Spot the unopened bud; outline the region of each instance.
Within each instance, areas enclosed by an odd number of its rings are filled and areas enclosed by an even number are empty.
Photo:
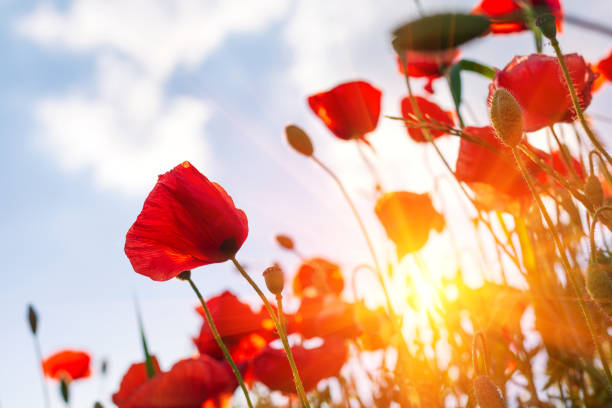
[[[272,293],[279,296],[282,292],[284,287],[284,274],[282,269],[276,264],[266,269],[263,273],[268,290]]]
[[[604,194],[603,189],[599,180],[595,175],[591,175],[586,178],[584,188],[584,192],[587,199],[592,206],[596,209],[600,208],[602,206],[604,199]]]
[[[474,387],[474,394],[477,402],[480,408],[505,408],[504,401],[498,388],[488,376],[481,375],[474,379],[473,383]]]
[[[491,101],[490,118],[498,138],[505,144],[511,147],[515,147],[521,140],[523,135],[523,123],[522,110],[519,104],[510,92],[502,88],[498,88],[494,93]]]
[[[313,155],[314,149],[311,141],[309,136],[302,129],[297,126],[293,125],[288,125],[285,129],[285,133],[287,141],[292,148],[298,152],[304,155],[309,157]]]
[[[33,306],[34,305],[28,305],[28,313],[27,315],[29,324],[32,334],[36,335],[37,333],[38,319],[36,311]]]
[[[94,407],[95,408],[104,408],[102,404],[99,402],[95,402]]]
[[[597,304],[608,316],[612,317],[612,263],[604,263],[594,262],[589,265],[586,275],[586,287],[587,291],[591,297]]]
[[[539,15],[536,19],[536,26],[539,27],[543,35],[547,38],[551,40],[555,39],[556,37],[557,30],[555,18],[552,14],[546,13]]]
[[[280,234],[275,237],[278,244],[283,248],[289,250],[293,250],[295,247],[294,243],[291,237],[290,237],[286,235]]]
[[[61,380],[60,381],[60,394],[64,402],[67,404],[69,403],[69,379],[66,378],[68,377],[62,376]]]
[[[190,280],[191,276],[191,270],[187,270],[180,273],[175,277],[180,280],[186,281]]]

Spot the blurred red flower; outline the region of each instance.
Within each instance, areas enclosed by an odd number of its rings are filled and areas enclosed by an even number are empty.
[[[135,389],[147,381],[148,377],[146,366],[146,362],[142,362],[133,364],[132,364],[122,378],[119,389],[112,397],[112,401],[118,406],[125,406]],[[151,356],[155,373],[157,374],[162,373],[158,362],[155,356]]]
[[[453,119],[451,113],[443,110],[436,104],[420,96],[415,96],[415,99],[425,123],[436,128],[429,128],[429,132],[434,139],[446,134],[445,131],[437,128],[444,125],[453,126]],[[411,118],[412,115],[416,116],[413,110],[412,104],[409,97],[405,97],[401,102],[402,117],[411,120],[411,122],[417,122],[416,118]],[[416,142],[422,143],[428,141],[425,136],[421,128],[415,127],[407,123],[406,127],[410,137]]]
[[[355,139],[365,140],[365,135],[376,128],[380,113],[381,91],[364,81],[342,83],[330,90],[313,95],[308,98],[308,103],[311,109],[338,138],[346,140]]]
[[[479,202],[487,207],[495,207],[490,200],[502,202],[510,200],[517,200],[522,203],[525,199],[531,201],[531,194],[527,185],[516,164],[510,148],[502,143],[496,136],[494,129],[490,126],[484,127],[467,127],[463,129],[465,135],[481,143],[472,142],[462,137],[460,143],[455,172],[457,179],[468,184],[476,193]],[[523,161],[533,176],[540,176],[541,170],[533,162],[523,155]],[[534,148],[528,147],[541,158],[547,157],[546,153]],[[505,197],[500,197],[501,192]]]
[[[568,89],[559,63],[556,57],[539,54],[533,54],[529,56],[517,56],[502,70],[497,72],[489,88],[489,106],[493,94],[499,88],[503,88],[509,91],[516,99],[522,108],[523,114],[524,130],[528,132],[534,131],[558,122],[572,122],[575,118],[575,113]],[[564,58],[578,96],[581,108],[584,109],[591,103],[594,74],[590,67],[579,54],[566,54]]]
[[[128,375],[133,376],[135,371],[131,372],[133,365],[126,374],[122,382],[122,387],[126,383],[132,388],[130,393],[128,387],[121,390],[112,397],[118,408],[200,408],[209,401],[215,401],[232,394],[236,387],[237,383],[229,365],[224,362],[217,361],[208,356],[198,356],[200,357],[182,360],[177,363],[167,372],[162,373],[137,385]],[[115,398],[120,394],[120,399]]]
[[[551,166],[551,167],[565,178],[569,177],[575,173],[575,174],[581,182],[585,180],[585,172],[580,161],[573,157],[568,157],[573,171],[569,170],[566,164],[562,154],[558,149],[550,154],[541,152],[537,154]],[[545,183],[553,181],[549,175],[543,171],[540,175],[540,182]]]
[[[336,338],[327,338],[320,347],[309,349],[299,345],[291,347],[295,362],[306,391],[313,390],[321,380],[337,375],[348,357],[347,348],[344,340]],[[283,349],[275,349],[268,346],[258,355],[253,359],[253,371],[255,379],[265,385],[272,390],[276,390],[288,394],[296,394],[291,370],[286,356]]]
[[[420,194],[403,191],[387,193],[380,197],[376,204],[375,211],[389,238],[395,244],[398,258],[403,258],[406,254],[418,251],[425,245],[432,229],[441,232],[445,225],[444,217],[434,209],[430,196],[426,193]]]
[[[53,354],[44,360],[42,362],[43,372],[47,377],[59,380],[65,377],[68,381],[90,377],[90,364],[91,358],[89,354],[83,351],[71,350],[63,350]]]
[[[289,331],[299,333],[303,338],[324,337],[339,337],[347,339],[356,337],[360,335],[362,331],[357,322],[356,310],[354,305],[346,302],[336,296],[328,296],[306,297],[302,298],[300,306],[290,321]]]
[[[609,55],[603,59],[599,61],[596,65],[592,66],[593,71],[599,76],[594,80],[593,91],[599,89],[604,83],[608,81],[612,81],[612,50]]]
[[[301,264],[293,281],[293,291],[294,295],[299,297],[306,296],[316,296],[329,293],[338,296],[344,288],[344,280],[339,266],[325,259],[316,257],[306,260]]]
[[[432,84],[434,80],[443,76],[445,72],[459,57],[460,51],[456,49],[449,49],[437,52],[426,52],[407,50],[405,55],[406,61],[406,69],[408,76],[416,78],[427,78],[427,82],[425,89],[428,93],[433,93],[433,89]],[[404,68],[399,57],[397,59],[399,72],[404,74]]]
[[[125,251],[135,271],[158,281],[164,281],[175,277],[183,271],[192,269],[199,266],[226,261],[236,253],[246,239],[248,232],[247,218],[243,211],[236,208],[231,198],[222,187],[215,183],[211,182],[187,161],[159,177],[155,186],[147,198],[141,212],[126,236]]]
[[[256,354],[267,344],[268,340],[275,338],[273,330],[265,325],[265,318],[268,313],[254,313],[248,304],[242,303],[232,292],[227,291],[206,301],[214,322],[224,343],[228,348],[233,357],[238,361],[246,360]],[[224,359],[222,352],[213,336],[208,323],[204,320],[198,337],[193,340],[200,353],[208,355],[220,360]],[[203,307],[199,306],[195,310],[204,317]]]
[[[375,310],[368,309],[363,302],[355,303],[356,311],[357,321],[363,332],[358,339],[362,349],[368,351],[372,351],[388,347],[391,343],[394,331],[391,319],[383,307],[380,307]]]
[[[472,13],[486,16],[492,20],[491,31],[499,34],[519,32],[528,29],[525,21],[524,12],[519,2],[515,0],[482,0],[472,11]],[[553,14],[556,18],[558,30],[560,30],[563,15],[560,0],[526,0],[526,3],[535,9],[537,13],[547,12]]]

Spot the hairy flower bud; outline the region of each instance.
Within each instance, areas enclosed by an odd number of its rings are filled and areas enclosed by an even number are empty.
[[[276,264],[266,269],[263,273],[268,290],[272,293],[276,295],[280,295],[284,287],[284,274],[282,269]]]
[[[536,24],[540,29],[545,37],[551,40],[555,39],[556,37],[557,30],[555,18],[552,14],[545,13],[538,16],[536,20]]]
[[[283,248],[289,250],[293,250],[295,247],[294,243],[291,237],[290,237],[286,235],[280,234],[275,237],[275,238],[278,244]]]
[[[594,262],[589,265],[586,275],[586,289],[590,296],[607,315],[612,317],[612,263],[604,263]]]
[[[314,149],[311,141],[309,136],[302,129],[297,126],[293,125],[288,125],[285,129],[285,134],[287,141],[292,148],[298,152],[304,155],[309,157],[313,155]]]
[[[591,175],[585,180],[584,191],[585,195],[590,204],[596,209],[601,207],[603,203],[604,199],[604,194],[603,189],[599,180],[596,176]]]
[[[481,375],[474,379],[473,383],[474,387],[474,394],[477,402],[480,408],[505,408],[504,402],[499,390],[492,380],[487,376]]]
[[[502,88],[498,88],[492,96],[490,114],[491,122],[498,138],[505,144],[511,147],[515,147],[521,140],[523,135],[523,123],[522,110],[518,102],[510,92]]]

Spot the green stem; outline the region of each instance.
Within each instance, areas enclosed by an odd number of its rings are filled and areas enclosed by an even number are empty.
[[[190,277],[186,279],[194,291],[200,302],[203,308],[207,322],[217,343],[221,349],[226,359],[230,365],[246,399],[247,404],[249,408],[253,408],[248,391],[244,382],[242,376],[235,363],[229,351],[225,345],[213,321],[213,319],[209,309],[199,290]]]
[[[560,65],[565,79],[576,114],[584,130],[596,149],[600,151],[606,158],[611,165],[612,163],[612,157],[607,152],[592,131],[588,125],[585,118],[576,93],[572,80],[557,39],[551,39],[551,44],[554,50]]]
[[[541,213],[544,218],[552,236],[556,247],[560,255],[561,262],[567,277],[571,285],[587,324],[590,333],[600,358],[608,383],[608,393],[612,396],[612,374],[608,365],[601,343],[598,338],[593,325],[592,319],[574,276],[568,261],[565,248],[557,233],[555,226],[546,209],[524,165],[516,147],[512,147],[512,152],[520,170],[527,183]]]
[[[41,380],[44,401],[45,403],[45,407],[48,408],[50,407],[50,403],[49,394],[47,383],[45,379],[44,373],[42,369],[42,363],[43,359],[39,339],[37,334],[33,334],[34,340],[35,350],[37,358],[38,363],[40,368]]]
[[[281,340],[283,347],[288,359],[292,372],[294,381],[298,395],[304,407],[310,408],[307,396],[297,369],[289,343],[281,321],[276,315],[270,303],[262,291],[259,287],[248,274],[241,264],[237,261],[235,257],[232,257],[231,260],[240,273],[256,292],[264,304],[275,326]],[[281,311],[279,308],[279,314]]]

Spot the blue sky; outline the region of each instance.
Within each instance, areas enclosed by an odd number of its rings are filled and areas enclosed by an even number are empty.
[[[369,193],[370,178],[352,145],[334,139],[308,110],[304,97],[347,80],[365,78],[384,91],[383,114],[397,115],[404,90],[388,40],[391,28],[416,14],[412,2],[326,1],[200,1],[135,0],[131,2],[82,0],[59,1],[0,1],[0,186],[0,255],[4,259],[0,315],[3,333],[0,339],[0,403],[3,407],[40,406],[39,374],[25,320],[26,303],[33,302],[41,314],[41,343],[46,354],[66,346],[90,350],[97,366],[103,357],[110,360],[110,374],[104,382],[97,376],[74,387],[74,407],[89,406],[97,397],[106,402],[129,364],[141,358],[133,306],[133,295],[138,294],[151,346],[165,368],[194,352],[189,336],[197,334],[199,319],[193,312],[194,298],[186,285],[177,281],[156,283],[133,272],[123,252],[124,236],[159,174],[188,159],[204,174],[223,185],[249,217],[250,235],[239,256],[255,276],[277,259],[292,274],[298,260],[278,249],[272,238],[278,231],[292,234],[303,253],[328,255],[348,268],[368,260],[364,245],[342,199],[324,174],[283,145],[282,130],[287,123],[296,122],[312,134],[318,155],[340,172],[376,234],[380,253],[391,250],[374,221]],[[373,159],[382,169],[388,188],[428,191],[433,185],[422,157],[435,157],[407,140],[400,124],[383,119],[371,139],[378,153]],[[516,54],[530,54],[534,47],[528,35],[480,40],[465,49],[463,55],[501,68]],[[199,269],[193,275],[207,297],[229,287],[256,304],[253,296],[227,263]],[[590,61],[602,57],[611,47],[611,40],[567,28],[561,39],[566,52],[581,51]],[[612,4],[604,0],[590,1],[588,10],[573,0],[564,3],[568,12],[606,22],[612,14]],[[466,98],[474,101],[478,125],[485,124],[486,81],[471,76]],[[455,265],[436,258],[450,258],[450,250],[443,237],[436,237],[423,254],[432,264],[452,271]],[[590,110],[605,113],[612,105],[612,86],[597,95]],[[429,11],[446,7],[467,10],[473,5],[471,0],[425,2]],[[436,85],[436,101],[450,109],[448,94],[441,80]],[[450,140],[441,147],[453,158],[456,143]],[[462,262],[475,266],[468,254]]]

